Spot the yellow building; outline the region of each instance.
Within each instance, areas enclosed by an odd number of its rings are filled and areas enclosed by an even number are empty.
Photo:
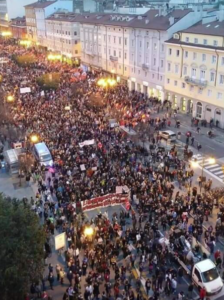
[[[180,111],[191,114],[199,119],[209,121],[212,119],[217,122],[218,126],[224,128],[224,22],[221,17],[219,21],[208,22],[205,24],[199,23],[181,32],[174,34],[172,38],[166,42],[166,70],[165,83],[166,99],[170,100],[173,107],[179,107]]]

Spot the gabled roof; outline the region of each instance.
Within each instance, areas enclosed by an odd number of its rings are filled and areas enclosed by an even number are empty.
[[[58,1],[45,1],[41,2],[43,1],[39,1],[25,6],[23,7],[27,8],[45,8]]]
[[[214,22],[209,22],[205,24],[202,24],[202,22],[200,22],[191,27],[187,29],[182,31],[182,32],[186,33],[190,33],[206,35],[220,36],[224,36],[224,21],[212,21]]]
[[[95,13],[73,14],[75,20],[72,20],[72,16],[67,15],[55,17],[55,14],[46,19],[51,20],[72,21],[78,21],[83,24],[104,25],[113,26],[117,26],[135,28],[139,28],[159,30],[166,30],[170,28],[174,24],[191,12],[193,11],[189,9],[183,10],[179,9],[171,11],[167,14],[165,16],[161,15],[159,17],[159,10],[154,9],[150,10],[143,15],[123,14],[118,14],[114,13],[110,14],[106,14],[104,13],[100,14]],[[171,25],[170,21],[170,17],[172,17],[174,23]]]

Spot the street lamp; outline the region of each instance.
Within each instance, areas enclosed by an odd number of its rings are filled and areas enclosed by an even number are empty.
[[[70,111],[71,109],[71,108],[68,104],[67,107],[66,105],[64,109],[67,111]]]
[[[204,168],[205,160],[208,160],[210,164],[214,164],[216,161],[214,157],[212,156],[208,158],[207,159],[204,155],[202,162],[201,171],[201,177],[200,192],[201,192],[202,187],[202,183],[204,172]],[[193,168],[197,168],[195,167],[199,166],[199,164],[197,158],[194,158],[191,163],[191,165]]]
[[[34,134],[33,133],[30,137],[30,140],[33,144],[38,143],[39,139],[38,135]]]

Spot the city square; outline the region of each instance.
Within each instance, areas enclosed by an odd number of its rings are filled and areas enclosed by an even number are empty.
[[[130,3],[124,6],[118,2],[110,3],[96,1],[96,6],[88,2],[89,11],[71,0],[24,2],[22,6],[25,16],[22,21],[18,4],[17,19],[12,17],[7,28],[0,16],[0,222],[0,300],[32,300],[37,299],[60,300],[224,300],[224,118],[224,10],[222,5],[207,3],[186,8],[181,2],[176,9],[172,1],[168,4],[157,4],[156,9],[149,4],[137,6],[135,11]]]

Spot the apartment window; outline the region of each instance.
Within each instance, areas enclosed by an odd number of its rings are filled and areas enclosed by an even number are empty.
[[[193,60],[196,60],[197,59],[197,55],[194,51],[193,56]]]
[[[220,79],[219,82],[220,84],[224,84],[224,75],[220,75]]]
[[[75,42],[76,45],[78,43],[76,39]]]
[[[156,63],[156,58],[154,58],[153,60],[153,64],[155,67]]]
[[[75,50],[75,54],[78,54],[78,50]]]
[[[216,73],[212,72],[210,74],[210,81],[213,82],[214,82],[215,78],[215,74]]]
[[[124,55],[124,59],[127,59],[127,53],[125,51]]]
[[[171,71],[171,64],[169,63],[168,62],[167,67],[168,71]]]
[[[114,43],[116,43],[116,37],[114,35]]]
[[[207,45],[207,39],[204,39],[203,42],[204,45]]]
[[[146,43],[146,48],[149,49],[149,42]]]
[[[132,48],[134,45],[134,40],[132,40],[131,42]],[[119,44],[121,44],[120,40],[122,39],[120,37],[119,39]]]
[[[174,84],[176,87],[177,85],[177,81],[175,79]]]
[[[170,83],[170,79],[168,77],[167,82],[168,85]]]
[[[214,55],[212,55],[212,63],[216,63],[216,56]]]
[[[164,44],[162,44],[161,47],[161,51],[164,52]]]
[[[124,40],[124,44],[126,47],[127,43],[127,38],[125,38]]]
[[[200,75],[201,77],[200,78],[204,80],[205,78],[205,71],[203,70],[201,70]]]
[[[221,64],[224,65],[224,57],[222,57]]]
[[[161,75],[160,77],[160,81],[162,81],[163,77]]]
[[[119,51],[119,58],[121,58],[121,51]],[[133,54],[132,53],[132,55],[133,55]]]
[[[164,60],[161,60],[161,64],[160,65],[162,69],[164,64],[163,61]]]
[[[184,83],[182,83],[182,88],[185,88],[186,86],[186,84]]]
[[[214,46],[218,46],[218,41],[216,40],[214,40],[213,43]]]
[[[139,46],[141,49],[142,44],[141,40],[140,42],[139,40]]]
[[[217,99],[223,99],[223,94],[219,92],[217,94]]]
[[[114,56],[116,56],[116,50],[114,50]]]
[[[212,91],[210,90],[208,90],[207,93],[208,96],[211,96],[212,95]]]
[[[78,35],[77,34],[76,30],[74,33],[74,36]]]
[[[188,44],[189,41],[189,37],[186,37],[185,40]]]
[[[108,37],[108,41],[110,42],[110,34]]]
[[[180,51],[178,49],[176,52],[176,56],[179,57]]]
[[[154,50],[158,49],[157,48],[157,43],[154,43]]]
[[[198,91],[199,94],[202,94],[203,90],[202,88],[199,88]]]
[[[175,73],[178,73],[179,69],[179,66],[177,65],[175,65]]]
[[[173,49],[169,48],[169,55],[172,55],[172,50]]]
[[[185,65],[183,68],[183,75],[187,75],[187,67]]]
[[[197,44],[198,42],[198,38],[194,38],[194,43]]]
[[[196,69],[194,68],[192,68],[192,77],[196,77]]]
[[[188,58],[188,51],[185,51],[185,58]]]
[[[206,54],[202,54],[202,60],[203,62],[206,61]]]

